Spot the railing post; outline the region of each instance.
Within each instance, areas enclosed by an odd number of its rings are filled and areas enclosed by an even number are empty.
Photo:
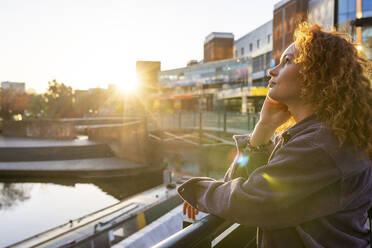
[[[196,113],[195,112],[191,113],[193,114],[193,127],[197,126],[196,125]]]
[[[254,121],[252,129],[255,127],[258,122],[259,118],[256,114],[254,117]]]
[[[179,111],[178,126],[179,131],[180,130],[182,126],[182,117],[181,110]]]
[[[250,119],[251,115],[251,114],[247,112],[247,122],[248,126],[247,124],[248,128],[248,131],[252,130],[251,129],[251,117]]]
[[[199,144],[201,147],[202,143],[202,111],[200,111],[199,114]]]
[[[224,114],[224,118],[223,121],[224,119],[223,124],[223,132],[226,133],[227,131],[227,114],[225,110]]]

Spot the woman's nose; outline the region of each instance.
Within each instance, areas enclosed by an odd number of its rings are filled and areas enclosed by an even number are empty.
[[[273,67],[274,68],[269,69],[268,74],[269,72],[269,76],[273,77],[278,75],[278,68],[280,64],[277,65]]]
[[[275,67],[271,69],[269,69],[269,76],[273,77],[276,76],[276,72],[274,71],[276,67]]]

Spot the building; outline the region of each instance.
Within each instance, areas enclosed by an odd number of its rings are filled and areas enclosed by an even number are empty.
[[[18,93],[25,93],[25,83],[23,82],[17,82],[3,81],[5,82],[1,82],[1,86],[2,90],[9,90]]]
[[[153,93],[158,91],[158,73],[160,72],[161,68],[161,62],[157,61],[136,61],[136,69],[137,81],[139,84],[140,93],[146,94],[149,93]]]
[[[260,55],[265,54],[272,51],[272,30],[273,22],[274,21],[270,20],[242,37],[234,41],[234,58],[245,57],[256,57]]]
[[[335,19],[337,14],[335,10],[335,0],[309,0],[308,9],[309,9],[308,14],[308,19],[309,23],[314,24],[319,24],[325,29],[329,31],[331,31],[335,26]]]
[[[214,32],[210,33],[205,39],[204,44],[204,63],[220,60],[229,59],[233,58],[234,36],[232,33]]]
[[[206,111],[212,111],[221,110],[224,99],[234,98],[241,98],[242,93],[241,89],[248,86],[249,78],[249,72],[251,71],[252,63],[251,59],[243,56],[242,58],[223,60],[189,66],[160,72],[159,77],[159,87],[163,93],[156,99],[163,102],[163,105],[167,108],[175,109],[180,108],[187,111],[195,111],[199,110]],[[229,110],[241,110],[241,104],[236,105],[226,104]],[[226,95],[228,89],[238,89],[236,95]]]
[[[229,54],[229,56],[235,55],[234,58],[216,60],[216,56],[212,58],[216,61],[212,61],[201,63],[191,63],[190,66],[160,72],[159,77],[159,84],[162,94],[157,97],[157,106],[162,106],[169,109],[178,109],[193,111],[201,110],[204,111],[230,111],[246,113],[247,112],[255,112],[260,109],[268,90],[267,85],[267,70],[273,66],[272,53],[272,21],[269,21],[235,41],[232,46],[228,45],[220,47],[220,54]],[[207,49],[212,49],[213,42],[222,37],[226,40],[235,37],[230,33],[212,33],[206,37],[205,44],[212,45],[204,50],[205,54]]]
[[[273,28],[273,57],[276,64],[278,64],[282,53],[293,41],[293,35],[296,25],[300,22],[307,20],[308,4],[308,0],[282,0],[274,5]]]
[[[309,22],[313,24],[317,23],[326,29],[329,30],[336,28],[338,31],[348,33],[358,45],[358,49],[363,51],[368,58],[372,61],[372,1],[364,0],[309,0]]]
[[[343,32],[347,32],[354,40],[358,44],[357,48],[365,54],[369,60],[372,60],[372,0],[335,0],[335,13],[336,11],[335,25],[339,31]]]
[[[152,95],[157,94],[159,90],[158,83],[158,75],[161,69],[161,61],[136,61],[136,74],[138,86],[137,89],[137,97],[128,95],[125,100],[125,108],[124,113],[131,108],[141,111],[147,111],[145,112],[151,111],[151,107],[153,104]]]
[[[325,29],[329,31],[335,29],[340,32],[348,33],[356,44],[358,44],[357,48],[366,55],[368,59],[372,60],[372,0],[283,0],[274,5],[274,14],[273,29],[274,33],[273,54],[276,63],[278,63],[282,52],[293,40],[293,32],[297,23],[301,21],[308,20],[310,24],[319,24]]]
[[[275,62],[272,58],[273,38],[272,33],[273,21],[271,20],[264,24],[240,38],[234,42],[234,52],[235,58],[244,57],[252,57],[252,82],[254,86],[260,85],[266,87],[268,79],[267,77],[268,73],[268,69],[274,66]]]

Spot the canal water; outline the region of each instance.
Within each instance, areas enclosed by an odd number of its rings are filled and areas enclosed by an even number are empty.
[[[65,223],[72,219],[75,219],[114,204],[118,202],[119,200],[146,189],[138,185],[133,185],[133,182],[127,184],[125,178],[117,178],[106,180],[85,181],[60,179],[47,179],[29,178],[25,179],[19,178],[0,178],[0,247],[4,247],[54,227]]]
[[[105,179],[87,179],[49,178],[25,177],[21,178],[0,176],[0,247],[4,247],[65,223],[114,204],[123,199],[137,193],[142,192],[151,187],[146,181],[149,181],[145,177],[137,178],[116,177]],[[213,177],[217,179],[222,178],[231,160],[222,163],[224,167],[217,170],[213,165],[207,172],[199,166],[198,152],[188,152],[184,151],[166,152],[164,161],[169,169],[177,170],[190,175],[201,175]],[[217,152],[226,158],[227,151]],[[218,157],[217,160],[221,161],[225,160]],[[213,158],[217,155],[212,154]]]

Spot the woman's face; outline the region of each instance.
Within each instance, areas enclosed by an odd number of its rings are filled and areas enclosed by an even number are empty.
[[[269,71],[271,78],[269,84],[270,89],[268,95],[273,99],[288,105],[301,103],[300,95],[300,91],[299,72],[301,68],[299,64],[295,64],[294,61],[297,51],[293,42],[283,53],[280,60],[279,64]]]

